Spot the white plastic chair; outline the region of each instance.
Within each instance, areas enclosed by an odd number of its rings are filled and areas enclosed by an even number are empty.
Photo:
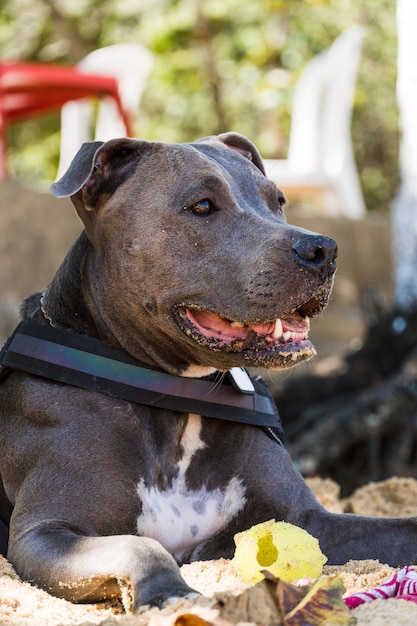
[[[85,73],[109,75],[114,77],[118,81],[120,97],[124,110],[134,119],[137,113],[141,97],[149,74],[153,65],[153,57],[149,50],[138,44],[118,44],[94,50],[77,64],[77,68]],[[126,136],[126,128],[120,115],[115,102],[111,98],[105,97],[99,101],[94,130],[94,103],[87,99],[68,102],[61,108],[61,135],[60,158],[58,172],[58,178],[65,172],[82,143],[93,139],[97,140],[106,141],[113,138]]]
[[[295,87],[292,113],[288,160],[264,160],[267,175],[285,192],[289,200],[297,200],[309,194],[320,194],[323,214],[331,216],[344,216],[358,219],[364,216],[366,209],[354,158],[350,132],[353,100],[357,73],[365,30],[358,26],[353,26],[342,33],[328,49],[311,60],[304,69]]]

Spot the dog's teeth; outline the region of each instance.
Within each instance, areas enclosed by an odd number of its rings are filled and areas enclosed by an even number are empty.
[[[272,337],[276,339],[280,339],[282,337],[283,333],[283,329],[281,320],[278,318],[275,322],[274,329],[272,335]]]
[[[291,340],[292,336],[292,335],[291,331],[287,331],[283,333],[283,339],[285,343],[287,343]]]
[[[239,328],[243,328],[244,326],[245,325],[236,321],[233,321],[229,324],[233,327]]]

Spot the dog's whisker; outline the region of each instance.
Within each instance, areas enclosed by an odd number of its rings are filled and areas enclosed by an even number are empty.
[[[220,389],[220,387],[226,375],[226,372],[223,372],[220,371],[216,372],[215,377],[210,388],[205,396],[206,397],[214,393],[215,394],[217,389]]]

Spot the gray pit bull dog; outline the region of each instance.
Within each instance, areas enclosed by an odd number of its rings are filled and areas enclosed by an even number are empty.
[[[330,563],[340,564],[352,559],[374,558],[398,567],[417,559],[416,520],[380,519],[332,514],[322,509],[292,464],[283,446],[258,426],[202,416],[197,413],[151,407],[14,370],[0,384],[1,477],[11,513],[8,557],[22,578],[71,601],[96,601],[120,595],[121,588],[128,587],[134,610],[142,604],[161,605],[167,598],[194,593],[180,576],[179,563],[233,556],[234,534],[267,519],[285,520],[304,528],[317,537]],[[309,319],[319,314],[327,304],[336,267],[336,246],[332,239],[287,225],[283,213],[284,195],[266,178],[259,152],[249,140],[233,132],[187,144],[171,145],[126,138],[83,145],[64,177],[51,188],[56,197],[70,196],[85,228],[44,294],[32,294],[22,306],[22,319],[101,339],[107,347],[121,349],[144,366],[186,380],[202,378],[236,367],[251,366],[279,369],[293,366],[316,354],[308,337]],[[220,383],[217,379],[210,386],[214,400]]]

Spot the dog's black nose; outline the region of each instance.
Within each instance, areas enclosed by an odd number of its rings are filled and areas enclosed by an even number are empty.
[[[319,235],[302,235],[293,245],[293,249],[296,255],[296,259],[299,264],[320,270],[327,269],[334,272],[336,268],[337,249],[337,245],[335,241],[325,236]]]

